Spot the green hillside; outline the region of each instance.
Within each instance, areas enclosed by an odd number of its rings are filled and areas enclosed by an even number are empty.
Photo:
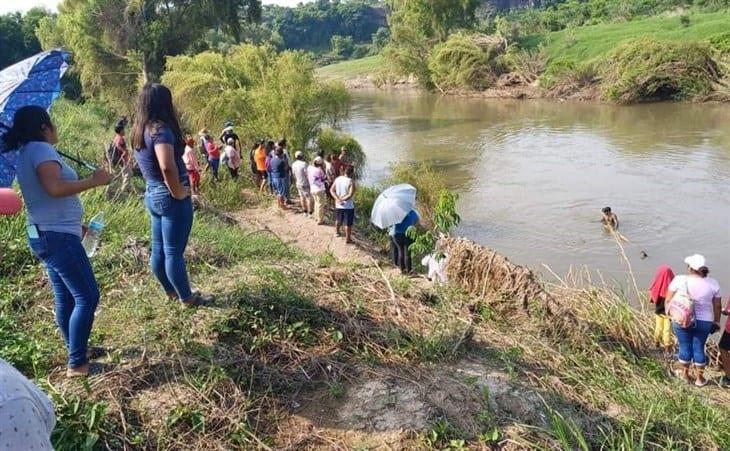
[[[687,42],[706,41],[714,35],[730,31],[730,11],[712,13],[691,13],[689,26],[683,26],[679,16],[663,16],[620,23],[608,23],[591,26],[580,27],[531,36],[521,42],[526,48],[535,48],[541,44],[545,45],[550,60],[560,59],[571,60],[578,63],[589,63],[607,55],[620,44],[629,40],[645,37],[664,41]]]
[[[380,55],[376,55],[354,60],[350,60],[337,63],[317,69],[317,74],[324,78],[338,80],[347,80],[369,75],[376,73],[385,63],[384,58]]]

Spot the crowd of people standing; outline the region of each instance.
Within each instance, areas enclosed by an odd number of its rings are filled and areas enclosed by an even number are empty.
[[[184,256],[193,222],[192,196],[200,193],[203,176],[208,172],[212,184],[220,181],[219,164],[224,163],[233,181],[239,179],[242,164],[241,141],[230,122],[215,140],[206,129],[201,130],[197,139],[183,134],[174,109],[170,90],[161,84],[149,84],[141,91],[129,145],[126,140],[122,122],[116,127],[111,157],[128,168],[132,153],[145,183],[144,202],[150,218],[151,251],[150,264],[153,273],[167,297],[193,307],[206,303],[207,299],[191,288]],[[88,375],[87,344],[99,295],[92,267],[81,243],[83,210],[78,193],[110,183],[111,175],[101,168],[88,179],[81,180],[56,152],[57,132],[47,112],[39,107],[26,107],[17,110],[13,128],[4,139],[10,147],[20,149],[17,177],[28,209],[28,236],[31,250],[46,266],[56,302],[56,320],[68,350],[68,376]],[[291,158],[286,140],[258,140],[248,153],[251,175],[260,192],[275,196],[280,209],[288,209],[296,203],[289,197],[294,183],[302,213],[323,225],[327,204],[334,210],[334,233],[351,243],[355,214],[355,167],[350,162],[345,148],[329,156],[320,151],[309,163],[304,152],[296,151]],[[657,311],[656,341],[669,355],[673,348],[672,332],[679,343],[680,378],[689,379],[692,367],[696,386],[705,385],[703,370],[707,362],[704,347],[707,337],[719,330],[721,310],[719,284],[709,277],[704,257],[696,255],[687,259],[689,274],[675,277],[668,268],[661,268],[650,294]],[[399,223],[390,228],[394,263],[406,274],[412,270],[408,229],[420,221],[414,209]],[[727,326],[720,343],[726,372],[730,378],[730,326]],[[692,322],[685,325],[678,324],[673,313],[692,299]]]
[[[27,233],[31,252],[45,264],[55,302],[55,319],[67,350],[67,377],[89,376],[88,343],[100,294],[93,270],[83,244],[83,208],[78,194],[111,183],[111,174],[99,168],[89,178],[81,179],[57,152],[58,130],[43,107],[27,106],[15,112],[13,127],[3,139],[8,148],[20,149],[16,175],[27,209]],[[214,183],[220,181],[219,166],[224,163],[232,180],[238,179],[242,161],[240,140],[229,122],[216,141],[204,128],[197,139],[184,136],[176,115],[170,90],[159,83],[144,86],[139,98],[129,152],[125,134],[125,123],[118,124],[108,154],[110,163],[123,166],[125,174],[131,174],[131,152],[145,182],[144,202],[150,218],[151,240],[150,267],[166,297],[190,307],[203,306],[209,299],[192,290],[184,256],[193,223],[192,196],[200,193],[202,175],[208,171]],[[654,341],[670,357],[677,341],[678,378],[699,387],[706,386],[705,369],[708,363],[706,344],[709,336],[722,330],[721,315],[730,313],[722,309],[719,283],[709,276],[708,264],[702,255],[695,254],[686,258],[687,273],[676,276],[668,266],[659,267],[649,296],[655,307],[656,319]],[[291,186],[294,182],[303,214],[321,224],[325,221],[325,207],[329,202],[335,211],[335,234],[351,242],[355,211],[355,167],[348,161],[346,148],[331,156],[320,152],[309,164],[303,152],[296,151],[291,159],[286,140],[261,140],[251,147],[249,154],[251,174],[260,192],[275,195],[280,208],[287,209],[294,203],[290,198]],[[35,443],[26,438],[32,434],[43,439],[37,446],[44,450],[54,423],[50,402],[11,367],[0,360],[0,377],[12,381],[15,392],[28,393],[22,397],[8,397],[4,402],[24,408],[28,403],[39,412],[28,421],[3,423],[2,437],[10,443]],[[414,209],[390,229],[394,262],[404,272],[411,272],[410,241],[405,231],[420,221]],[[727,322],[718,345],[725,375],[721,385],[730,388],[730,322]]]

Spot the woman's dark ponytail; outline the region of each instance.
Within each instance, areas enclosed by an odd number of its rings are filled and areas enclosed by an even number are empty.
[[[53,125],[50,117],[47,111],[41,107],[35,106],[25,106],[16,111],[13,120],[13,126],[3,137],[4,142],[7,149],[16,149],[29,142],[34,141],[44,141],[43,132],[43,126],[52,129]]]

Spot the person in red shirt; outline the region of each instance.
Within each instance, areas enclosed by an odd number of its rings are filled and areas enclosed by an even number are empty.
[[[331,158],[332,178],[331,183],[333,183],[335,179],[342,175],[343,164],[338,154],[334,153],[336,154],[332,154]]]
[[[208,161],[213,174],[213,178],[215,181],[219,181],[219,174],[220,160],[221,154],[220,149],[217,144],[213,141],[208,141]]]

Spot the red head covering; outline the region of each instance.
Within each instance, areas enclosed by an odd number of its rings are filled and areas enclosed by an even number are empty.
[[[650,289],[651,302],[655,304],[660,297],[665,298],[670,284],[674,277],[674,273],[670,267],[666,265],[662,265],[657,270]]]

